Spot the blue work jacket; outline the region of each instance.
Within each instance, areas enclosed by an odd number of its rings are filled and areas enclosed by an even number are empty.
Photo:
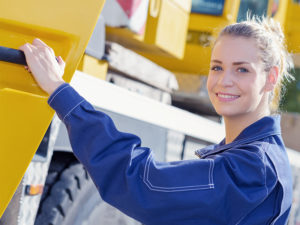
[[[280,116],[267,116],[247,127],[231,144],[224,144],[224,141],[197,151],[198,159],[172,162],[158,162],[154,160],[152,151],[146,147],[142,147],[140,138],[135,135],[118,131],[110,117],[101,112],[97,111],[68,84],[62,84],[50,97],[48,102],[65,124],[67,128],[71,144],[75,155],[88,171],[104,200],[128,215],[147,225],[235,225],[239,224],[258,225],[272,224],[279,225],[286,225],[292,201],[292,175],[286,151],[281,137]]]

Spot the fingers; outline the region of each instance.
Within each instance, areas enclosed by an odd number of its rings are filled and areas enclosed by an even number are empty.
[[[61,57],[60,56],[60,60],[58,57],[55,57],[55,54],[52,48],[51,48],[41,40],[37,38],[33,40],[32,44],[28,43],[25,44],[19,48],[19,49],[23,51],[26,57],[27,58],[34,55],[38,55],[42,54],[46,57],[48,58],[52,58],[53,56],[57,59],[56,60],[60,66],[60,67],[64,68],[65,66],[65,64]]]
[[[51,48],[45,43],[41,40],[37,38],[35,38],[32,43],[32,45],[36,46],[37,48],[48,49],[53,56],[55,56],[55,54],[52,48]]]
[[[32,68],[32,64],[36,64],[38,61],[48,59],[54,63],[53,65],[56,63],[54,62],[58,63],[59,67],[63,72],[65,68],[65,63],[62,58],[61,56],[55,57],[55,54],[52,48],[51,48],[42,41],[41,40],[37,38],[33,40],[32,44],[28,43],[25,44],[19,48],[19,49],[23,51],[26,57],[26,59],[28,66],[24,68],[30,73]],[[52,60],[55,58],[55,61]]]
[[[18,48],[21,50],[26,54],[26,53],[29,54],[27,53],[32,53],[33,49],[34,45],[33,47],[30,43],[27,43],[22,46]]]
[[[34,49],[35,47],[28,43],[27,43],[22,46],[18,48],[23,51],[25,55],[26,61],[28,66],[25,66],[25,68],[30,74],[31,72],[31,71],[29,67],[30,63],[29,61],[31,61],[34,54],[33,51],[36,49]]]
[[[25,69],[32,74],[33,77],[41,88],[49,94],[50,94],[56,89],[58,84],[64,83],[63,77],[65,64],[61,57],[55,57],[54,51],[43,42],[38,39],[34,39],[31,45],[28,43],[18,48],[23,51],[25,55],[27,63],[27,66],[25,66]]]
[[[18,48],[23,51],[26,57],[27,64],[29,65],[29,61],[31,61],[35,54],[37,50],[37,48],[29,43],[27,43],[22,46]]]
[[[35,38],[32,43],[33,45],[38,46],[48,47],[48,45],[47,45],[41,40],[37,38]]]

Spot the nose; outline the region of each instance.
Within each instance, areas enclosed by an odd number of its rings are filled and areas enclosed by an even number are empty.
[[[220,77],[219,76],[219,81],[218,83],[223,86],[225,87],[229,87],[233,85],[234,83],[232,75],[232,72],[229,70],[224,70]]]

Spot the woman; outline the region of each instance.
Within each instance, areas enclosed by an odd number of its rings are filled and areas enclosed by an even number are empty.
[[[63,81],[64,63],[60,57],[56,60],[53,51],[40,40],[34,40],[32,45],[28,43],[21,47],[25,54],[29,68],[37,82],[50,96],[48,102],[67,127],[74,153],[90,174],[103,199],[125,213],[147,225],[234,224],[274,224],[278,225],[286,224],[292,201],[292,184],[291,171],[280,131],[280,117],[273,114],[278,104],[281,86],[283,79],[291,77],[288,72],[290,59],[284,45],[282,32],[279,25],[271,19],[259,21],[255,19],[225,27],[217,39],[213,48],[207,87],[210,98],[218,114],[222,115],[225,121],[226,137],[221,143],[197,151],[198,159],[168,163],[154,161],[151,150],[141,146],[140,140],[136,135],[118,132],[109,116],[97,111],[68,84]]]

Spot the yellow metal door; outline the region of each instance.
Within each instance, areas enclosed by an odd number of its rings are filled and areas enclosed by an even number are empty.
[[[240,3],[240,0],[227,0],[227,1],[216,3],[218,6],[211,7],[215,12],[204,12],[193,10],[192,6],[192,11],[189,17],[188,32],[184,39],[181,40],[185,46],[183,58],[179,59],[163,56],[156,55],[146,52],[136,51],[139,53],[160,65],[172,71],[180,73],[192,74],[207,75],[208,71],[211,53],[211,49],[214,38],[216,37],[218,33],[223,27],[236,21]],[[221,6],[222,10],[217,9]],[[199,1],[203,5],[203,1]]]
[[[43,136],[52,119],[54,113],[47,104],[47,94],[40,89],[27,71],[20,65],[4,62],[0,62],[0,177],[0,218],[3,213],[15,191]],[[26,42],[31,42],[37,36],[53,48],[57,55],[61,55],[66,62],[66,67],[64,78],[67,82],[70,80],[84,51],[88,41],[104,3],[105,0],[29,0],[0,0],[0,6],[1,10],[0,19],[0,46],[16,49]]]
[[[169,58],[175,58],[180,59],[184,56],[185,43],[192,0],[150,0],[147,21],[145,27],[145,32],[141,34],[135,34],[128,29],[108,27],[106,29],[107,35],[107,39],[112,41],[117,42],[142,54],[147,52],[154,58],[161,56]]]
[[[269,16],[271,16],[281,23],[281,27],[282,26],[286,37],[286,41],[288,49],[288,50],[294,54],[298,54],[299,56],[300,50],[300,2],[297,0],[270,0],[269,5]]]
[[[300,54],[300,2],[296,0],[289,0],[288,3],[289,3],[287,9],[285,25],[285,30],[288,48],[292,53],[295,53]]]

